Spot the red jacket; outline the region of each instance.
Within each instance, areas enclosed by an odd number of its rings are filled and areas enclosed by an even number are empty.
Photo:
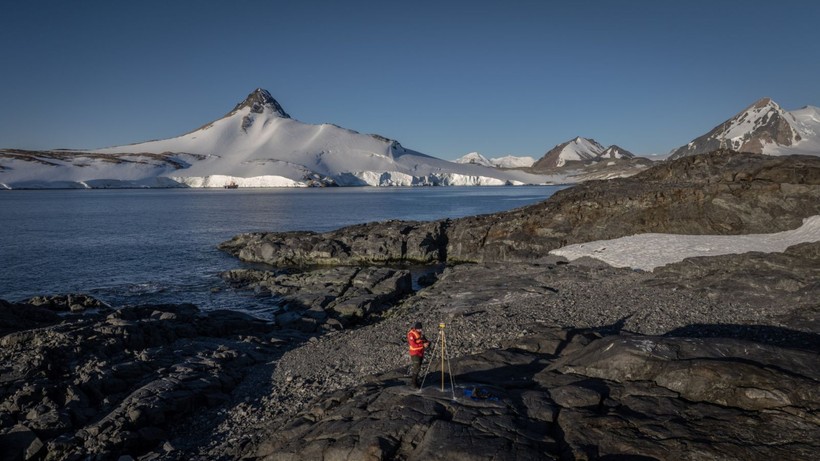
[[[424,352],[425,346],[429,345],[429,341],[424,337],[420,331],[413,328],[408,332],[407,336],[409,347],[409,353],[411,356],[415,356],[424,357]]]

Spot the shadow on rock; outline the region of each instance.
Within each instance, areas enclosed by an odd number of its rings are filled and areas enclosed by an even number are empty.
[[[820,350],[820,334],[803,331],[799,331],[781,327],[765,325],[717,325],[695,324],[673,330],[663,336],[670,337],[707,338],[734,338],[768,345],[809,350],[814,351]]]

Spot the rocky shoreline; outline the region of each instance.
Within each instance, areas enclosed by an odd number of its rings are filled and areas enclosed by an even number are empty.
[[[646,231],[727,234],[783,230],[820,211],[820,159],[763,157],[722,152],[683,159],[647,170],[638,181],[620,180],[579,185],[541,204],[499,214],[430,223],[373,223],[327,233],[242,234],[221,248],[245,260],[271,263],[270,270],[242,269],[222,274],[233,288],[276,299],[283,308],[272,323],[229,311],[202,312],[193,305],[109,307],[90,297],[76,295],[0,303],[0,445],[6,459],[224,459],[476,459],[810,459],[820,448],[820,322],[820,242],[800,244],[777,254],[754,253],[690,259],[648,272],[612,267],[588,258],[570,262],[546,253],[556,245]],[[434,365],[424,388],[417,393],[406,385],[405,331],[416,320],[425,322],[427,335],[435,340],[440,322],[445,323],[454,389],[439,390],[440,372]],[[433,263],[421,274],[397,263]]]
[[[778,232],[798,228],[804,218],[820,214],[820,157],[801,156],[781,157],[718,151],[661,164],[631,177],[600,181],[590,181],[556,192],[549,200],[507,212],[432,222],[392,221],[359,225],[320,234],[310,232],[256,233],[240,234],[219,247],[244,261],[268,264],[277,267],[304,267],[318,265],[365,265],[399,263],[521,262],[536,260],[565,245],[623,237],[639,233],[706,234],[731,235]]]

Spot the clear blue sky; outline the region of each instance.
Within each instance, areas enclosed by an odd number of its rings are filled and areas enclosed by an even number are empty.
[[[820,2],[815,0],[749,1],[583,1],[354,1],[72,1],[4,0],[0,6],[0,148],[93,148],[178,136],[224,115],[256,87],[266,88],[295,119],[310,123],[331,123],[366,133],[376,133],[398,140],[406,147],[451,160],[475,149],[490,157],[508,154],[539,157],[555,145],[577,135],[594,138],[604,145],[617,144],[638,154],[665,153],[710,129],[765,95],[788,109],[820,104]]]

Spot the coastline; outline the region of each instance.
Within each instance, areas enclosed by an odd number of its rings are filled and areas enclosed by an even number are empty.
[[[624,212],[610,204],[645,203],[658,215],[656,205],[678,206],[647,188],[654,201],[613,195],[617,182],[570,189],[541,204],[508,212],[442,223],[390,224],[405,233],[358,225],[323,234],[291,234],[278,252],[258,247],[254,236],[244,236],[223,249],[241,257],[299,251],[291,270],[249,271],[230,275],[237,289],[266,290],[289,299],[288,317],[271,324],[226,311],[200,312],[193,306],[146,306],[86,312],[67,300],[50,308],[2,303],[2,313],[16,313],[3,335],[2,438],[29,441],[24,450],[62,460],[83,452],[107,459],[127,454],[136,459],[331,459],[335,456],[428,460],[439,446],[439,455],[481,459],[489,452],[505,459],[533,457],[587,459],[626,454],[672,460],[685,445],[714,458],[799,458],[817,451],[820,431],[812,416],[820,407],[816,384],[820,379],[817,269],[820,265],[820,243],[802,243],[773,254],[747,253],[688,259],[646,272],[614,267],[586,257],[571,262],[548,254],[553,243],[633,231],[648,222],[609,219]],[[413,321],[423,321],[432,336],[439,321],[449,326],[458,396],[436,392],[435,385],[415,394],[406,387],[403,335]],[[749,165],[768,176],[768,182],[727,182],[714,189],[749,202],[755,214],[739,224],[723,211],[723,221],[701,219],[701,229],[755,230],[775,213],[772,196],[787,204],[816,197],[820,185],[810,169],[800,187],[771,187],[777,169]],[[416,293],[406,290],[406,274],[380,265],[400,258],[446,265]],[[580,214],[591,227],[561,234],[552,221],[563,206]],[[489,389],[496,401],[469,400],[461,391],[479,386]],[[537,221],[554,232],[535,243],[524,224]],[[792,223],[812,215],[813,209],[795,206],[783,220]],[[665,224],[679,223],[684,232],[697,221],[680,214]],[[333,258],[333,264],[303,270],[316,258]],[[605,197],[610,209],[595,207],[595,197]],[[347,268],[343,258],[365,256]],[[262,236],[269,245],[284,235]],[[677,163],[696,166],[698,158]],[[58,317],[53,310],[76,311]],[[708,190],[709,177],[697,186]],[[769,425],[773,430],[745,431]]]

